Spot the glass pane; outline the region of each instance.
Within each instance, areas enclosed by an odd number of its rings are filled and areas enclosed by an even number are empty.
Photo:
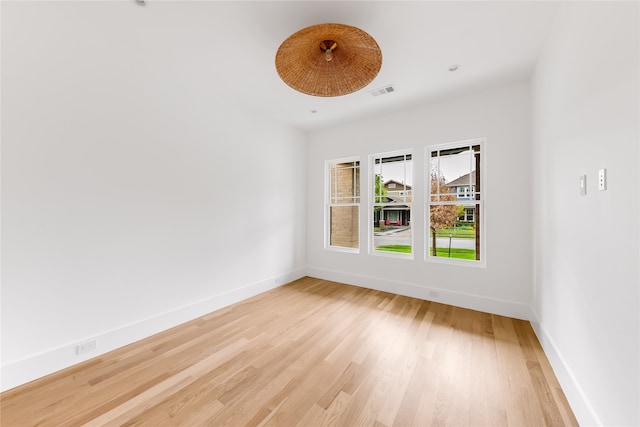
[[[350,162],[346,163],[337,163],[331,165],[331,203],[359,203],[360,191],[359,166],[359,162]]]
[[[430,170],[429,175],[432,176],[437,176],[438,174],[438,170],[439,158],[435,156],[439,153],[435,151],[431,153],[432,155],[430,161]]]
[[[374,203],[381,203],[385,202],[384,192],[385,192],[383,183],[382,170],[382,162],[380,158],[375,158],[373,166],[373,177],[374,199]]]
[[[359,210],[358,206],[332,206],[330,209],[330,245],[351,248],[359,248]]]
[[[407,154],[392,155],[374,158],[372,175],[374,192],[373,225],[373,250],[378,251],[410,254],[412,250],[411,241],[411,208],[413,185],[412,154]]]
[[[479,205],[460,205],[448,204],[444,205],[430,206],[428,252],[430,256],[444,257],[471,260],[480,260],[479,245],[480,233],[478,215]]]
[[[481,175],[480,172],[480,159],[481,153],[477,152],[473,154],[471,165],[471,179],[475,196],[475,200],[480,200],[481,183],[480,180]]]
[[[387,203],[398,204],[411,203],[412,199],[412,180],[413,176],[412,165],[412,158],[410,154],[392,156],[375,158],[373,164],[373,173],[374,203]]]
[[[401,253],[410,254],[412,251],[411,240],[411,209],[407,206],[386,205],[382,207],[374,207],[373,214],[374,221],[373,226],[373,249],[377,251]]]
[[[475,178],[471,176],[471,163],[472,156],[469,147],[466,147],[453,150],[444,150],[440,152],[438,176],[439,180],[444,182],[444,186],[440,186],[440,193],[456,193],[457,187],[463,187],[467,189],[466,199],[470,199],[471,195],[468,192]],[[464,198],[464,196],[458,198]]]
[[[429,224],[427,248],[429,256],[445,257],[462,259],[481,260],[480,247],[480,191],[480,167],[481,145],[476,144],[431,151],[429,155],[429,174],[427,186],[430,194],[428,205],[428,220]],[[450,202],[450,204],[444,204],[432,205],[431,203],[443,203]]]

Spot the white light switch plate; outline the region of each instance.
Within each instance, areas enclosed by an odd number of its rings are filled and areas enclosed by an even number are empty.
[[[598,173],[598,186],[600,191],[602,191],[606,190],[606,169],[600,169]]]

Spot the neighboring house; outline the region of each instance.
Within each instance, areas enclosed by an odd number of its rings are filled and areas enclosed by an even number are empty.
[[[389,180],[383,184],[386,191],[386,202],[394,204],[384,206],[375,216],[376,223],[383,219],[385,225],[390,226],[408,226],[411,220],[410,215],[411,211],[410,207],[406,204],[412,202],[412,187],[403,183],[393,180]]]
[[[475,222],[475,204],[464,203],[467,201],[475,200],[476,185],[475,187],[476,177],[475,171],[470,174],[466,174],[446,184],[447,187],[451,188],[453,193],[455,193],[456,199],[461,201],[464,206],[464,212],[458,217],[458,221],[470,223]]]

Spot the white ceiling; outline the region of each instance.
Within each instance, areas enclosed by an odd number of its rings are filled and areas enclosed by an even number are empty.
[[[90,19],[101,17],[115,37],[134,33],[157,68],[172,67],[172,77],[200,85],[206,93],[215,93],[226,99],[231,99],[306,131],[367,116],[380,116],[412,105],[447,96],[481,85],[529,76],[559,5],[553,2],[473,2],[325,1],[264,1],[242,2],[146,0],[146,6],[140,6],[133,0],[117,3],[117,14],[110,15],[102,10]],[[280,44],[291,34],[307,26],[325,22],[343,23],[361,28],[375,38],[382,50],[383,60],[381,71],[369,86],[353,94],[331,98],[314,97],[296,92],[279,79],[274,63],[275,54]],[[393,83],[396,92],[372,98],[369,91]],[[459,64],[459,71],[449,72],[449,66]],[[69,18],[69,12],[61,12],[59,18]],[[90,2],[75,7],[90,8]],[[96,25],[87,21],[87,29]]]

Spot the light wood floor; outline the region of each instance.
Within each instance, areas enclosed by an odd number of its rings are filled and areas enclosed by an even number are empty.
[[[2,426],[155,426],[365,426],[567,426],[578,425],[529,323],[426,301],[309,278],[304,278],[71,368],[1,394]]]

